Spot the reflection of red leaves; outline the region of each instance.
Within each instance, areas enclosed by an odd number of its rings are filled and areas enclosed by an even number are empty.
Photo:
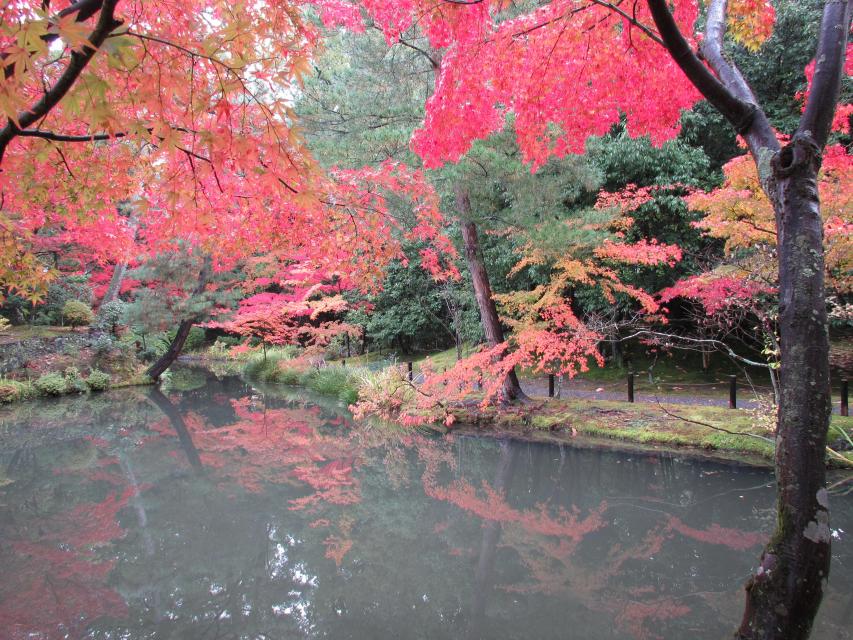
[[[602,502],[596,509],[589,512],[587,516],[580,518],[576,507],[572,512],[560,507],[552,517],[546,504],[540,504],[533,510],[518,510],[510,506],[502,496],[485,482],[482,487],[483,497],[479,496],[473,486],[463,480],[448,487],[439,487],[425,477],[424,487],[427,495],[436,499],[447,501],[484,520],[519,524],[527,531],[547,536],[557,536],[567,538],[576,543],[583,539],[586,535],[604,526],[603,514],[607,507],[607,502]]]
[[[10,640],[38,637],[48,640],[71,637],[80,637],[92,622],[104,616],[123,617],[127,612],[126,604],[120,595],[106,586],[105,580],[113,566],[112,562],[96,561],[74,551],[28,542],[16,542],[11,545],[13,555],[11,559],[2,559],[7,578],[0,587],[0,627]]]
[[[645,627],[651,623],[681,617],[689,613],[691,608],[673,598],[668,597],[650,602],[628,602],[616,618],[618,627],[630,632],[636,637],[642,640],[662,637],[650,631]]]
[[[333,535],[328,537],[323,541],[326,548],[325,558],[326,557],[334,560],[337,566],[340,566],[346,553],[350,550],[353,544],[354,543],[350,540]]]
[[[670,516],[668,522],[668,528],[685,536],[707,544],[721,545],[740,552],[762,544],[766,541],[766,535],[758,532],[748,532],[730,528],[721,527],[715,523],[707,529],[701,530],[690,527],[674,516]]]
[[[0,628],[9,633],[7,637],[13,640],[36,637],[50,639],[81,635],[91,622],[103,616],[125,616],[127,609],[122,597],[104,584],[115,562],[98,560],[93,549],[125,536],[125,532],[117,523],[117,514],[135,491],[128,487],[121,493],[111,493],[101,502],[80,504],[50,520],[44,528],[49,532],[40,542],[16,539],[8,546],[12,558],[1,555],[7,578],[0,586]]]

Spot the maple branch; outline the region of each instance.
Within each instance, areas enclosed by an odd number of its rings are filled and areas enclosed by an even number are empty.
[[[87,135],[71,135],[42,130],[26,129],[18,132],[18,137],[25,137],[38,138],[55,142],[84,142],[101,141],[118,138],[126,137],[127,133],[121,132],[113,134],[107,133],[103,133]]]
[[[398,42],[404,46],[414,50],[423,55],[427,59],[434,70],[438,70],[440,68],[440,64],[430,53],[423,49],[415,45],[414,45],[403,39],[402,34],[399,38]]]
[[[848,34],[850,28],[853,0],[829,0],[825,3],[821,24],[814,77],[805,110],[797,130],[797,135],[810,135],[821,150],[826,145],[840,91]]]
[[[618,14],[631,24],[641,30],[647,36],[655,42],[665,47],[664,42],[658,34],[654,32],[651,28],[637,20],[635,16],[630,15],[618,6],[621,2],[615,4],[602,0],[591,0],[592,3],[608,9]]]
[[[687,77],[700,92],[734,127],[738,133],[744,134],[750,130],[754,122],[757,111],[757,107],[742,100],[713,75],[692,50],[680,30],[669,8],[666,0],[646,0],[651,12],[664,46]],[[765,146],[772,149],[779,149],[774,137]]]
[[[701,47],[701,54],[717,75],[723,85],[739,99],[751,107],[752,111],[748,122],[742,131],[735,125],[737,132],[743,135],[755,152],[762,147],[777,149],[778,145],[772,128],[764,112],[759,106],[754,94],[737,66],[726,57],[723,51],[723,41],[726,29],[726,20],[727,0],[712,0],[708,9],[705,34]]]
[[[38,102],[26,111],[18,114],[16,123],[9,119],[5,127],[0,130],[0,167],[9,143],[25,129],[45,116],[60,102],[71,89],[85,68],[97,52],[107,37],[114,29],[122,24],[114,15],[119,0],[104,0],[96,26],[89,36],[87,44],[83,48],[72,52],[70,62],[53,87],[46,91]]]

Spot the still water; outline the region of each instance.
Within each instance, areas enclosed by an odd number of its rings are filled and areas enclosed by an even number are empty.
[[[0,410],[0,639],[263,639],[296,638],[369,639],[514,638],[671,639],[728,637],[740,617],[742,589],[774,519],[772,479],[766,471],[648,454],[631,454],[457,436],[441,437],[354,423],[340,404],[292,389],[251,387],[236,377],[216,378],[201,370],[181,369],[175,380],[181,391],[119,390],[88,398],[70,398]],[[833,495],[834,559],[828,591],[813,638],[852,638],[853,616],[853,496],[843,494],[848,483]]]

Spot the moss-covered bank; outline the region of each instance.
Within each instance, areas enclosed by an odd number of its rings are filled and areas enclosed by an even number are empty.
[[[468,429],[536,440],[569,441],[579,438],[615,441],[659,449],[690,449],[711,457],[740,460],[772,467],[774,452],[772,434],[766,428],[767,418],[753,411],[701,406],[629,403],[598,400],[552,400],[506,407],[482,407],[475,405],[453,408],[452,414],[462,430]],[[853,450],[848,450],[853,432],[853,418],[833,416],[829,437],[830,446],[835,448],[833,453],[828,452],[828,466],[853,468]]]

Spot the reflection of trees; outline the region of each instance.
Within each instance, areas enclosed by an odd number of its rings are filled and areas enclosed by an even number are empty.
[[[738,568],[745,573],[750,565],[743,554],[762,543],[765,536],[751,529],[756,521],[750,508],[734,506],[726,518],[743,524],[743,528],[710,523],[702,516],[715,503],[699,479],[700,468],[673,464],[669,458],[633,459],[600,452],[564,451],[549,464],[542,456],[554,456],[554,448],[531,448],[515,442],[521,469],[512,488],[506,481],[509,452],[502,447],[493,484],[480,481],[473,475],[440,481],[439,469],[463,464],[422,447],[419,453],[425,465],[423,488],[428,496],[453,504],[483,524],[475,575],[473,636],[492,636],[511,623],[505,617],[513,599],[524,598],[528,606],[525,619],[565,618],[567,609],[579,620],[595,620],[603,614],[618,622],[613,634],[653,639],[663,626],[688,629],[699,620],[708,620],[714,629],[727,615],[735,619],[738,603]],[[484,617],[486,588],[493,573],[499,573],[494,610],[498,619],[490,620]],[[445,534],[452,549],[457,548],[450,528]],[[553,610],[555,601],[566,603],[561,609]],[[555,472],[549,482],[547,469]],[[530,501],[531,492],[539,501]]]
[[[107,581],[115,562],[99,551],[126,533],[117,520],[117,515],[131,496],[121,479],[111,468],[115,460],[103,452],[94,438],[55,443],[50,447],[28,447],[12,455],[6,464],[6,474],[11,481],[0,496],[0,560],[3,578],[0,582],[0,629],[11,639],[34,637],[47,638],[80,637],[91,622],[105,615],[125,615],[125,602]]]
[[[189,463],[193,468],[200,469],[202,465],[198,451],[192,439],[192,437],[179,411],[163,393],[157,387],[153,387],[149,393],[149,397],[166,416],[179,439],[183,450]]]
[[[485,614],[487,593],[492,587],[496,551],[501,532],[501,524],[499,520],[490,520],[483,525],[483,534],[474,579],[474,598],[472,607],[471,636],[478,637],[480,624]],[[518,453],[518,447],[507,441],[501,441],[500,446],[501,453],[492,486],[494,493],[502,498],[506,496],[513,474]]]
[[[728,628],[740,609],[740,573],[748,573],[758,533],[772,521],[771,495],[763,475],[708,465],[685,464],[667,457],[616,454],[460,437],[438,438],[374,427],[355,428],[336,403],[318,405],[293,390],[261,392],[226,378],[203,389],[157,397],[141,394],[92,409],[79,404],[79,418],[58,407],[47,418],[32,417],[33,435],[19,453],[0,448],[0,463],[13,482],[0,490],[0,592],[0,630],[10,621],[31,630],[67,629],[91,637],[216,637],[453,638],[564,637],[570,629],[582,629],[592,638],[711,635]],[[31,607],[52,597],[51,587],[58,588],[64,606]],[[826,607],[842,611],[845,598],[829,593]],[[48,437],[48,431],[68,436],[67,442]],[[193,459],[206,470],[196,474]]]

